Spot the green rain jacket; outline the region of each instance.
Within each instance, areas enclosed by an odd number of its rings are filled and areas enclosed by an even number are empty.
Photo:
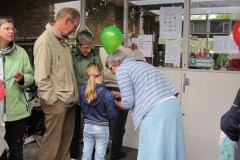
[[[32,67],[30,63],[28,55],[24,49],[12,42],[12,46],[11,50],[7,53],[3,54],[0,55],[2,61],[4,73],[3,74],[3,78],[6,79],[14,75],[16,71],[21,71],[24,75],[24,82],[21,86],[13,79],[6,81],[5,85],[6,91],[6,95],[4,99],[2,100],[0,104],[1,112],[3,115],[6,111],[6,121],[13,121],[21,119],[30,116],[30,112],[29,108],[24,92],[24,88],[28,87],[30,85],[34,82],[33,71]]]

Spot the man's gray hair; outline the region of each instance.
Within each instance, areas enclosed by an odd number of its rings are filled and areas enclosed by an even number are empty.
[[[68,17],[72,20],[78,17],[80,18],[80,14],[78,10],[74,8],[68,7],[64,7],[66,8],[63,8],[57,13],[56,20],[63,18]]]
[[[88,31],[86,30],[81,30],[83,31],[79,32],[76,38],[76,42],[81,45],[88,44],[93,44],[94,38],[92,34]]]
[[[117,65],[117,62],[121,63],[127,56],[127,54],[119,49],[118,49],[115,51],[110,55],[108,57],[106,61],[106,68],[108,63],[110,63],[108,64],[115,66],[113,65]]]

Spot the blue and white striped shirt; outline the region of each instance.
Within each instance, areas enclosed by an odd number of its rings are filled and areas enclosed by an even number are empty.
[[[151,65],[142,61],[137,60],[132,58],[125,58],[119,67],[116,72],[116,77],[119,87],[121,94],[122,104],[124,108],[129,109],[133,119],[134,127],[134,132],[140,124],[145,114],[147,114],[149,110],[159,102],[164,99],[171,96],[175,95],[175,96],[179,93],[158,69]]]

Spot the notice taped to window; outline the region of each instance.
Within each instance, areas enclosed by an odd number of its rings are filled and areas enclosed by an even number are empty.
[[[152,35],[139,35],[138,38],[138,49],[142,52],[145,57],[152,57],[152,46],[153,48],[152,44],[153,46],[152,41]]]
[[[163,39],[177,39],[181,38],[182,28],[182,6],[178,6],[180,7],[161,7],[160,10],[160,37],[158,38]]]
[[[165,63],[180,63],[180,58],[181,46],[181,42],[178,40],[166,40],[165,45]]]

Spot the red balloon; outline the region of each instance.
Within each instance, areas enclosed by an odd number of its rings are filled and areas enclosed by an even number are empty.
[[[236,22],[233,29],[233,38],[237,46],[240,48],[240,20]]]

